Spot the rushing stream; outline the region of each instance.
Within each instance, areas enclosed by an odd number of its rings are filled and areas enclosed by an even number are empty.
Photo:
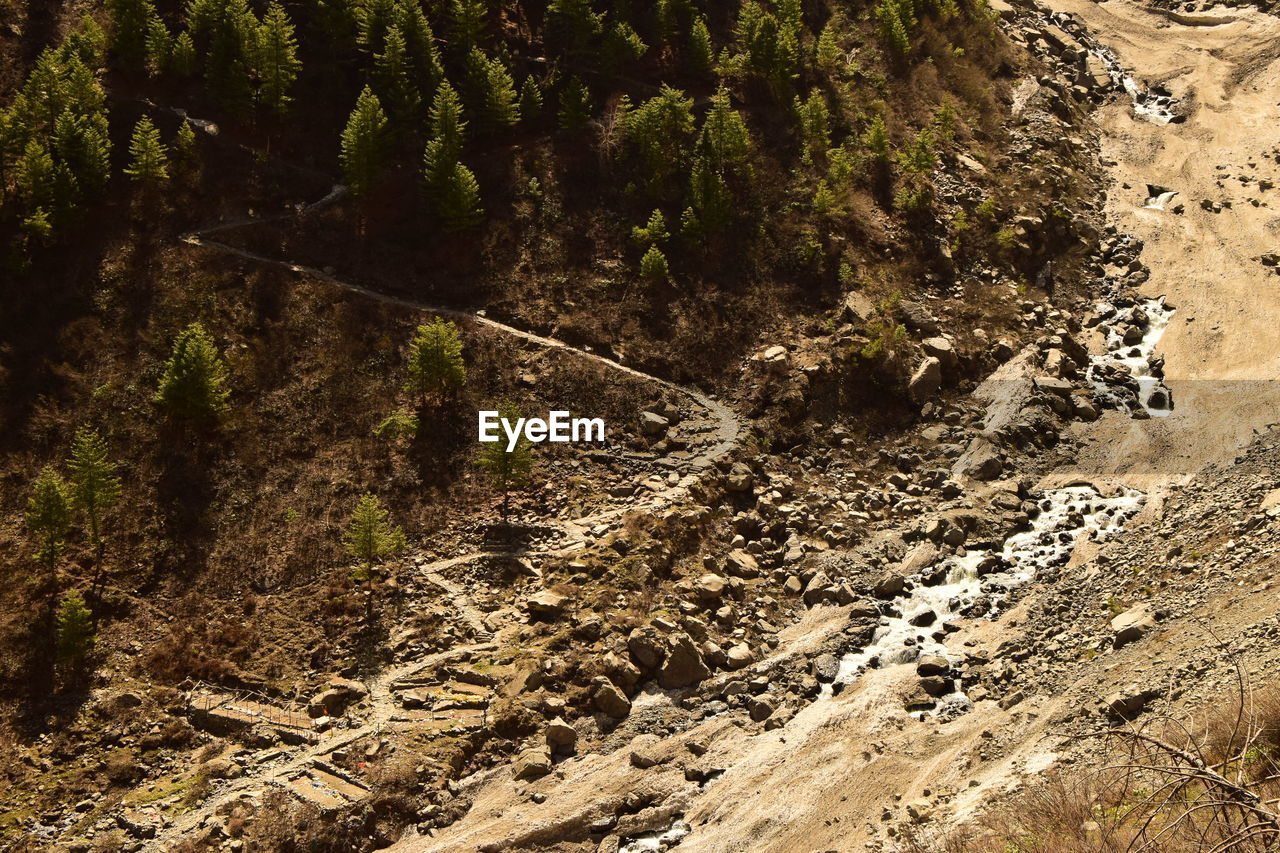
[[[934,655],[956,662],[939,636],[945,636],[938,628],[948,620],[993,615],[1014,590],[1032,580],[1040,571],[1065,563],[1082,536],[1099,541],[1119,532],[1126,521],[1138,512],[1146,498],[1137,490],[1122,488],[1106,497],[1090,484],[1047,490],[1038,502],[1040,510],[1027,530],[1010,537],[997,551],[975,550],[945,559],[940,565],[942,572],[933,567],[912,579],[911,588],[890,603],[890,615],[883,617],[870,645],[843,657],[835,682],[842,685],[850,683],[867,668],[913,662],[922,655]],[[956,681],[950,694],[938,698],[939,709],[948,705],[965,707],[970,704]],[[935,577],[942,582],[928,585]]]
[[[1115,385],[1105,380],[1106,375],[1117,370],[1127,373],[1136,384],[1137,403],[1150,417],[1165,417],[1172,413],[1173,405],[1171,392],[1163,381],[1163,362],[1153,354],[1174,312],[1163,297],[1144,300],[1131,308],[1123,311],[1105,303],[1098,305],[1099,313],[1106,318],[1106,353],[1092,357],[1087,376],[1094,388],[1096,397],[1110,402],[1110,407],[1120,408],[1125,406]]]

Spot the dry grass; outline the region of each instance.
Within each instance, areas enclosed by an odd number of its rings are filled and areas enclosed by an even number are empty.
[[[1183,719],[1160,715],[1140,728],[1123,728],[1101,735],[1108,749],[1105,766],[1095,771],[1054,772],[989,811],[979,822],[945,834],[908,833],[908,853],[943,851],[951,853],[1251,853],[1275,849],[1280,842],[1280,821],[1274,809],[1280,795],[1280,765],[1276,761],[1280,740],[1280,691],[1273,687],[1256,693],[1242,687],[1233,700],[1213,705]]]

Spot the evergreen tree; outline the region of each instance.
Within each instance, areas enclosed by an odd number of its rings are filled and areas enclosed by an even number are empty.
[[[102,28],[90,14],[86,12],[80,18],[79,27],[68,36],[64,48],[74,54],[91,70],[98,70],[104,67],[109,43],[107,35]]]
[[[567,58],[579,60],[589,59],[593,51],[595,41],[602,31],[602,17],[592,9],[591,0],[549,0],[546,13],[546,43],[552,51]]]
[[[687,49],[685,55],[686,64],[693,73],[700,75],[707,74],[712,68],[714,61],[714,53],[710,33],[704,18],[699,17],[690,29]]]
[[[558,117],[561,128],[567,130],[575,130],[585,126],[592,116],[593,112],[593,107],[588,89],[578,77],[572,77],[560,93]]]
[[[194,159],[195,155],[196,135],[189,121],[183,121],[179,127],[175,138],[174,149],[178,160],[185,164],[190,164]]]
[[[359,560],[361,565],[356,575],[358,580],[370,580],[375,566],[378,561],[403,549],[405,545],[405,538],[402,529],[391,524],[389,511],[385,508],[377,497],[367,492],[359,499],[346,528],[344,539],[348,553]]]
[[[882,166],[887,165],[890,158],[890,145],[887,130],[883,120],[880,116],[875,116],[863,136],[863,145],[871,155],[874,162]]]
[[[415,73],[415,82],[419,92],[428,93],[435,91],[444,74],[439,48],[421,5],[417,0],[400,0],[394,12],[394,19],[404,38],[408,57]]]
[[[628,113],[625,122],[626,139],[628,146],[637,153],[644,170],[644,180],[651,190],[658,190],[678,171],[683,169],[694,130],[693,101],[680,90],[664,85],[656,96],[646,101]]]
[[[619,21],[609,29],[604,41],[603,56],[606,70],[615,72],[632,62],[639,60],[647,52],[648,47],[635,30],[625,21]]]
[[[484,444],[480,452],[479,463],[488,476],[495,490],[502,494],[501,518],[504,524],[508,521],[510,492],[525,487],[530,481],[533,460],[531,444],[521,431],[513,450],[507,451],[507,441],[501,437],[499,441]],[[509,404],[499,405],[499,416],[514,424],[520,417],[519,408]]]
[[[640,245],[650,244],[655,245],[664,243],[670,236],[668,231],[665,217],[660,209],[654,209],[645,226],[637,226],[632,228],[632,238],[634,242]]]
[[[408,377],[404,388],[407,392],[423,396],[432,395],[438,397],[460,390],[466,380],[466,371],[462,356],[463,347],[456,323],[437,318],[430,323],[418,327],[410,343],[407,361]]]
[[[398,25],[392,25],[386,31],[383,51],[375,56],[374,79],[393,116],[406,122],[416,118],[421,108],[421,95],[413,78],[405,38]]]
[[[712,100],[712,107],[704,121],[695,150],[695,156],[691,179],[691,198],[694,209],[704,226],[717,227],[724,224],[732,217],[736,194],[735,188],[746,188],[751,178],[750,157],[752,149],[751,139],[742,116],[730,105],[728,94],[722,89]]]
[[[456,160],[460,155],[465,142],[467,125],[461,100],[457,92],[447,80],[443,80],[436,92],[430,112],[431,130],[433,140],[439,143],[437,158]]]
[[[96,195],[105,189],[110,175],[110,144],[99,123],[90,117],[78,116],[68,109],[59,118],[55,126],[54,144],[59,160],[67,166],[76,179],[78,185],[88,192]]]
[[[466,63],[467,89],[470,93],[472,110],[482,131],[489,132],[513,126],[519,121],[519,113],[514,83],[506,68],[500,61],[488,57],[478,48],[473,48],[468,55]]]
[[[378,98],[369,87],[365,86],[342,134],[340,158],[347,182],[356,195],[365,194],[376,182],[386,167],[386,115]]]
[[[72,523],[72,510],[70,493],[64,480],[52,466],[46,466],[34,482],[27,506],[27,526],[36,542],[38,559],[45,564],[52,576],[56,576],[55,571]]]
[[[543,98],[541,89],[533,77],[529,76],[524,81],[521,88],[519,109],[521,117],[527,122],[531,122],[541,115],[543,107]]]
[[[396,17],[396,0],[360,0],[356,7],[358,42],[363,51],[371,57],[382,50],[386,31]]]
[[[109,29],[111,46],[127,67],[134,68],[141,67],[146,57],[149,23],[156,15],[152,0],[108,0],[107,7],[110,22]]]
[[[21,157],[16,166],[15,180],[19,195],[28,209],[47,208],[51,206],[55,197],[54,184],[54,162],[49,150],[41,140],[33,136],[26,144]]]
[[[284,10],[278,3],[272,2],[263,18],[256,40],[256,65],[260,82],[258,93],[259,103],[264,105],[278,116],[284,116],[292,99],[288,93],[296,80],[302,64],[297,56],[297,43],[293,24]]]
[[[209,334],[199,322],[194,322],[177,335],[153,400],[174,417],[195,421],[207,421],[215,419],[226,410],[230,393],[227,381],[227,369]]]
[[[192,36],[201,39],[207,44],[205,68],[206,78],[211,93],[228,110],[239,115],[247,114],[252,106],[251,70],[259,31],[259,24],[246,0],[190,0],[186,11]]]
[[[651,282],[666,281],[669,275],[668,263],[665,255],[658,246],[652,245],[641,259],[640,270],[642,277]]]
[[[148,21],[145,38],[145,46],[146,68],[150,76],[157,77],[164,73],[170,66],[173,47],[173,40],[166,25],[159,15],[153,14]]]
[[[913,0],[878,0],[875,9],[875,13],[880,25],[882,36],[897,56],[904,56],[910,52],[910,35],[916,24]]]
[[[818,89],[813,89],[805,100],[797,96],[795,100],[795,108],[799,120],[801,135],[805,143],[804,156],[807,163],[814,156],[826,151],[831,146],[830,113],[825,98]]]
[[[158,183],[168,179],[168,155],[158,130],[147,116],[143,116],[137,123],[131,136],[130,149],[131,164],[124,171],[134,180],[147,183]]]
[[[838,17],[833,15],[821,32],[817,41],[816,50],[816,61],[818,66],[825,71],[833,71],[840,61],[841,51],[838,40],[837,23]]]
[[[73,506],[86,517],[91,545],[95,551],[95,589],[101,576],[104,545],[102,531],[105,515],[119,500],[121,488],[116,465],[109,457],[107,445],[97,431],[87,427],[81,427],[74,437],[68,467]]]
[[[90,652],[95,641],[92,615],[80,593],[72,591],[64,595],[58,610],[55,623],[57,660],[77,671]]]
[[[467,51],[476,46],[486,25],[487,9],[485,0],[450,0],[449,7],[450,34],[452,42],[456,44],[460,52]]]
[[[424,172],[437,215],[449,231],[460,230],[477,224],[484,215],[478,183],[473,172],[454,157],[449,156],[441,140],[432,140],[427,146],[425,155]]]
[[[195,73],[197,62],[194,43],[189,32],[183,31],[175,38],[170,57],[170,67],[174,74],[181,78],[189,78]]]

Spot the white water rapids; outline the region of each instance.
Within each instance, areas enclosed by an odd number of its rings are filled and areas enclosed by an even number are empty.
[[[1099,313],[1109,312],[1113,315],[1107,319],[1106,336],[1106,353],[1092,358],[1087,376],[1098,397],[1117,400],[1115,389],[1100,378],[1099,369],[1106,366],[1125,368],[1137,383],[1139,404],[1151,417],[1165,417],[1172,413],[1172,395],[1160,376],[1152,369],[1152,359],[1155,349],[1168,326],[1175,310],[1164,303],[1166,298],[1147,299],[1117,317],[1115,308],[1105,303],[1098,305]],[[1116,321],[1135,317],[1139,311],[1146,318],[1141,340],[1130,344],[1124,344],[1124,324]]]
[[[1040,510],[1028,529],[1007,539],[1000,550],[993,552],[976,550],[946,559],[942,565],[948,569],[943,583],[927,587],[917,575],[911,588],[891,602],[892,615],[883,617],[872,641],[866,648],[846,655],[841,661],[835,682],[847,685],[869,667],[911,662],[921,655],[937,655],[955,663],[955,657],[939,639],[942,623],[960,616],[985,596],[988,600],[983,616],[995,611],[1014,589],[1032,580],[1040,570],[1066,562],[1078,541],[1086,535],[1097,542],[1117,533],[1145,502],[1145,495],[1133,489],[1119,488],[1114,495],[1105,496],[1091,485],[1077,485],[1046,491],[1039,502]],[[956,684],[954,692],[939,699],[939,705],[968,706],[969,702]],[[980,576],[978,567],[995,553],[1000,559],[999,569]],[[937,618],[922,628],[911,624],[913,618],[930,609]]]

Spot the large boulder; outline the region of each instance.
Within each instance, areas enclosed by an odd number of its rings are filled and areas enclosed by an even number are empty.
[[[1148,633],[1156,624],[1155,614],[1145,605],[1137,605],[1112,619],[1110,625],[1113,632],[1113,644],[1116,649],[1140,639]]]
[[[666,658],[658,673],[658,683],[664,689],[679,689],[697,684],[709,677],[710,672],[692,638],[683,632],[676,635],[671,639]]]
[[[937,357],[929,356],[923,359],[911,377],[908,384],[908,392],[911,399],[919,404],[935,395],[942,384],[942,363]]]
[[[636,663],[644,669],[655,669],[660,665],[665,654],[660,637],[655,629],[651,627],[642,627],[632,631],[628,638],[628,649]]]
[[[560,618],[564,613],[570,598],[548,590],[544,590],[529,598],[526,604],[527,609],[531,618],[540,619],[551,621]]]
[[[515,778],[520,780],[537,778],[549,773],[553,766],[550,753],[545,747],[538,746],[524,750],[516,757],[514,773]]]
[[[873,586],[873,596],[882,599],[891,599],[901,594],[905,589],[906,579],[902,574],[895,572],[888,572],[880,577]]]
[[[592,695],[593,705],[599,710],[610,717],[617,719],[623,719],[629,715],[631,708],[631,703],[625,694],[615,685],[606,679],[600,678]]]

